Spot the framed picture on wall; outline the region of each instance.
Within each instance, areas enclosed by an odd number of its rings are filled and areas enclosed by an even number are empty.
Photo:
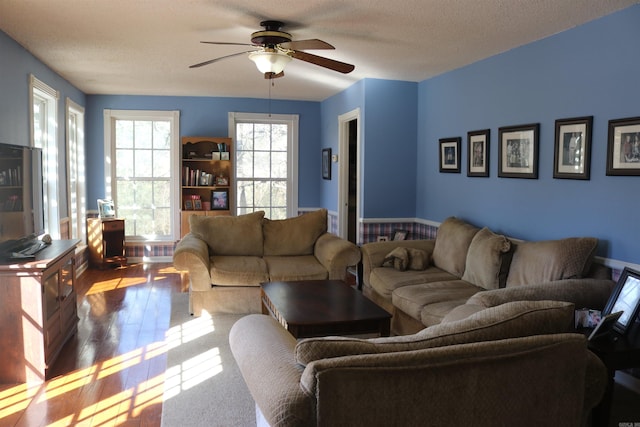
[[[444,138],[439,140],[439,149],[440,171],[441,172],[460,173],[460,157],[461,137],[455,137],[453,138]]]
[[[327,180],[331,180],[331,148],[327,148],[322,150],[322,175],[323,179]]]
[[[498,176],[500,177],[538,179],[538,152],[539,130],[539,123],[533,124],[504,127],[499,128],[499,144],[498,149],[499,153]]]
[[[553,178],[579,179],[586,180],[590,179],[590,163],[592,126],[593,116],[556,120],[555,125],[554,171]]]
[[[640,116],[633,118],[629,118],[613,120],[609,120],[608,135],[607,164],[606,175],[622,175],[635,176],[640,175]]]
[[[467,176],[472,177],[489,177],[489,144],[490,130],[486,129],[482,130],[468,132],[468,163]]]

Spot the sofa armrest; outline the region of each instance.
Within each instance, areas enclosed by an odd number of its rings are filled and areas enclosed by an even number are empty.
[[[466,303],[479,305],[487,307],[491,307],[513,301],[530,301],[547,300],[564,301],[574,303],[576,309],[585,308],[602,309],[607,302],[614,285],[613,280],[584,278],[582,279],[568,279],[530,285],[525,285],[485,291],[474,294]]]
[[[359,248],[354,243],[330,233],[323,233],[317,240],[314,247],[314,255],[318,260],[328,271],[330,280],[344,280],[346,276],[346,271],[348,267],[357,265],[361,259],[361,253]]]
[[[192,234],[188,232],[178,243],[174,251],[173,260],[174,267],[179,271],[188,271],[190,279],[190,285],[192,289],[205,290],[211,287],[210,266],[210,261],[208,247],[206,242],[196,237]]]
[[[303,369],[294,359],[295,338],[270,316],[255,314],[244,317],[237,321],[230,330],[229,339],[231,350],[251,395],[271,427],[283,426],[306,425],[313,417],[313,401],[301,390],[300,381]]]
[[[374,268],[381,267],[387,254],[397,247],[408,247],[423,250],[428,253],[431,258],[435,244],[435,240],[431,239],[429,240],[405,240],[399,241],[373,242],[365,244],[361,247],[363,268],[363,281],[365,285],[370,286],[369,281],[369,276]]]

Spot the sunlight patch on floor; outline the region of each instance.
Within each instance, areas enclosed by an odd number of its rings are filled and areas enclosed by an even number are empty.
[[[167,337],[166,341],[169,349],[174,348],[182,344],[190,342],[214,331],[215,330],[213,320],[209,314],[205,312],[203,312],[202,316],[194,318],[182,324],[172,327],[168,330],[166,335]]]

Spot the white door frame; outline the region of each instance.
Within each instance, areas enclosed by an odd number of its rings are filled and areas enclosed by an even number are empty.
[[[338,184],[339,188],[338,201],[338,236],[344,238],[348,238],[348,213],[349,179],[349,122],[355,119],[357,120],[357,131],[356,140],[357,148],[356,173],[358,177],[361,177],[361,160],[362,156],[361,143],[361,122],[360,109],[357,108],[338,117],[339,129],[339,179]],[[360,188],[362,183],[359,178],[356,190],[356,212],[357,222],[359,222],[360,214],[361,202],[360,198],[361,192]],[[356,230],[356,240],[359,240],[359,232]]]

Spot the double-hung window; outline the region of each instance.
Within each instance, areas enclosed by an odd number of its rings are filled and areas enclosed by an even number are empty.
[[[70,228],[69,233],[71,238],[78,239],[85,243],[86,239],[86,229],[85,225],[86,209],[85,163],[84,146],[84,108],[67,98],[66,106],[67,126],[66,132],[67,138],[67,173],[69,222]]]
[[[229,113],[229,129],[235,144],[236,211],[238,215],[261,210],[265,210],[265,216],[271,219],[282,219],[297,215],[298,169],[298,115],[278,115]]]
[[[125,218],[125,233],[127,241],[175,241],[178,237],[178,208],[177,204],[180,178],[174,172],[179,170],[179,111],[157,111],[105,110],[105,147],[106,197],[113,200],[117,217]]]

